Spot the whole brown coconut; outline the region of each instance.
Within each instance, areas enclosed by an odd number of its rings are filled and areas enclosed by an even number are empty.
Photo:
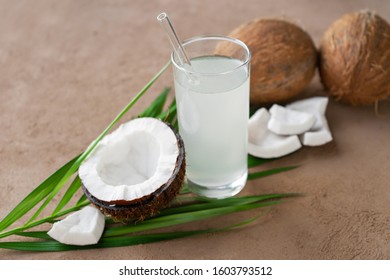
[[[355,105],[371,104],[379,100],[386,99],[390,94],[390,26],[384,19],[369,10],[344,15],[330,26],[323,36],[320,48],[320,73],[322,82],[326,90],[338,100],[347,103]]]
[[[251,65],[251,78],[250,82],[251,90],[250,99],[252,104],[266,104],[280,102],[284,102],[299,94],[304,87],[310,82],[315,72],[317,57],[317,52],[313,42],[309,34],[296,25],[287,21],[280,19],[257,19],[241,26],[231,32],[229,36],[243,41],[249,48],[252,54]],[[223,49],[219,52],[223,54]]]

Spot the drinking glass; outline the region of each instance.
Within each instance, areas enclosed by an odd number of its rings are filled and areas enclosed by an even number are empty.
[[[212,198],[223,198],[235,195],[245,186],[248,172],[247,163],[247,144],[248,140],[247,127],[249,115],[250,67],[251,55],[249,49],[242,41],[229,37],[216,35],[194,37],[184,42],[183,46],[191,62],[191,66],[181,64],[173,52],[171,58],[173,65],[175,91],[179,128],[179,132],[183,139],[185,146],[187,167],[186,172],[188,187],[194,192],[200,195]]]

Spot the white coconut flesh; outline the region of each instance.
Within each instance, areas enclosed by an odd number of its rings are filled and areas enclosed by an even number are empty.
[[[300,134],[308,130],[312,127],[316,120],[315,116],[311,113],[298,111],[286,108],[279,105],[275,104],[270,109],[271,118],[268,124],[268,129],[277,134],[282,135],[293,135]]]
[[[262,158],[274,158],[283,156],[291,153],[301,148],[301,143],[296,135],[290,136],[281,136],[274,133],[268,129],[268,124],[270,120],[270,115],[265,108],[260,108],[250,119],[248,125],[248,134],[249,138],[248,149],[248,153],[254,156]]]
[[[329,99],[328,97],[323,97],[317,96],[319,97],[313,97],[300,100],[291,103],[287,105],[286,104],[286,108],[298,111],[310,113],[314,114],[315,113],[325,114],[327,107]]]
[[[311,130],[307,132],[300,136],[303,145],[308,146],[320,146],[332,141],[333,139],[332,135],[331,133],[326,119],[325,116],[319,115],[317,118],[318,122],[317,120],[318,126],[322,127],[316,130]]]
[[[329,99],[328,97],[313,97],[310,98],[294,102],[286,106],[289,109],[304,112],[310,113],[314,115],[316,120],[313,126],[308,131],[304,133],[300,136],[302,143],[306,146],[319,146],[330,142],[333,138],[326,119],[325,114]]]
[[[173,130],[166,124],[154,118],[138,118],[120,126],[117,130],[103,138],[94,151],[82,164],[79,169],[79,175],[84,186],[90,194],[99,200],[110,203],[114,206],[117,201],[132,201],[151,194],[161,187],[172,177],[180,151],[177,138]]]
[[[104,229],[105,223],[105,217],[99,210],[94,207],[90,206],[86,206],[86,207],[78,211],[71,214],[64,219],[58,222],[54,223],[51,229],[48,233],[52,238],[64,244],[75,245],[89,245],[98,243],[99,239],[100,239]]]

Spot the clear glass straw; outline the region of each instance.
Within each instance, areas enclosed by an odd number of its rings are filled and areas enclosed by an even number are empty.
[[[177,34],[174,29],[172,24],[168,16],[165,12],[158,14],[157,19],[160,24],[167,34],[169,38],[171,44],[174,49],[174,51],[181,65],[185,65],[186,64],[190,66],[191,66],[191,63],[179,39]]]
[[[157,19],[160,24],[165,31],[169,38],[171,44],[174,50],[174,55],[178,58],[179,62],[184,68],[193,72],[192,69],[190,60],[187,55],[183,46],[180,41],[176,32],[166,12],[158,14]],[[190,74],[186,72],[186,74],[189,79],[192,83],[197,84],[199,83],[199,81],[194,75],[190,75]]]

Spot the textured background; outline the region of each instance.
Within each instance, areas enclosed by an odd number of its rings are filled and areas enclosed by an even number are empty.
[[[205,33],[217,33],[226,34],[239,24],[257,17],[283,16],[296,22],[306,29],[317,43],[322,34],[331,22],[347,12],[368,8],[378,11],[385,18],[390,21],[390,1],[332,1],[287,0],[251,1],[246,0],[212,1],[48,1],[0,1],[0,218],[4,216],[40,182],[73,156],[83,151],[131,98],[169,59],[170,47],[154,17],[163,10],[170,14],[182,39]],[[319,148],[305,148],[290,156],[267,165],[266,168],[295,164],[301,165],[297,170],[249,183],[243,193],[248,194],[275,192],[302,192],[305,196],[273,208],[261,221],[237,231],[193,237],[179,240],[139,246],[100,250],[58,253],[28,253],[0,250],[0,259],[233,259],[390,259],[390,191],[390,102],[381,102],[380,107],[381,116],[376,116],[372,107],[355,108],[331,102],[327,114],[334,137],[334,142]],[[137,113],[166,85],[171,85],[171,73],[167,73],[137,105],[128,117]],[[324,94],[317,77],[306,90],[306,94]],[[250,215],[246,213],[217,219],[213,223],[221,225]],[[198,225],[207,226],[211,223],[205,222]]]

